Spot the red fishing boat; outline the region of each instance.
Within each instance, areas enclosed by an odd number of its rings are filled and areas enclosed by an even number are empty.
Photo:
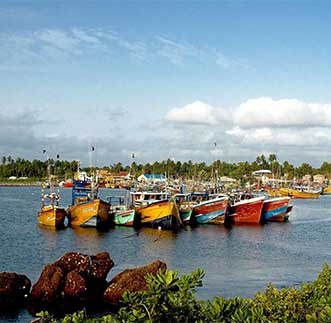
[[[228,198],[223,196],[224,197],[220,197],[202,202],[192,207],[191,223],[195,223],[204,224],[206,223],[211,224],[224,224],[228,208]]]
[[[229,218],[233,223],[238,224],[259,224],[260,222],[262,212],[263,202],[265,198],[263,195],[259,197],[245,199],[235,203],[230,207]]]
[[[282,222],[286,221],[289,215],[291,208],[290,209],[288,213],[289,205],[288,206],[289,202],[291,199],[290,197],[275,197],[277,198],[273,198],[264,200],[263,205],[262,216],[261,221],[264,222],[272,221],[273,222]]]

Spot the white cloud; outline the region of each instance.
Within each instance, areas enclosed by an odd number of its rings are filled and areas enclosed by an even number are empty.
[[[166,115],[166,120],[180,123],[195,124],[201,124],[214,126],[224,121],[228,121],[229,117],[228,113],[224,109],[220,108],[216,108],[203,102],[199,101],[196,101],[192,103],[180,108],[175,108],[169,111]]]
[[[297,147],[318,146],[322,147],[324,145],[329,146],[329,137],[331,134],[331,129],[310,127],[294,128],[257,128],[243,129],[239,127],[235,127],[226,133],[240,140],[242,145],[255,145],[256,147],[264,145],[271,145],[281,147],[288,146]],[[300,153],[304,153],[301,150]]]
[[[274,100],[268,97],[262,97],[260,98],[248,100],[239,106],[234,113],[234,123],[239,126],[245,128],[268,127],[331,127],[331,104],[309,103],[303,102],[296,99],[288,99]]]

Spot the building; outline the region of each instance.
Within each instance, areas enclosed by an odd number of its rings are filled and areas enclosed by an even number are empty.
[[[307,174],[308,175],[304,175],[302,178],[302,181],[305,183],[310,183],[312,178],[311,175]]]
[[[165,182],[167,179],[165,175],[161,174],[142,174],[136,179],[140,182],[156,183]]]
[[[272,172],[270,170],[266,170],[262,169],[260,170],[255,171],[251,174],[258,180],[258,184],[263,184],[261,185],[269,184],[270,181],[272,177]]]
[[[326,182],[326,176],[321,174],[317,174],[313,176],[313,182],[316,183],[322,184],[322,183]]]

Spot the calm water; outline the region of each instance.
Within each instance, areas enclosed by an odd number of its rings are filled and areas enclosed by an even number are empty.
[[[177,234],[144,228],[138,235],[133,229],[117,227],[106,233],[100,233],[93,229],[75,229],[67,228],[61,231],[55,231],[37,226],[36,215],[40,207],[40,189],[33,187],[0,187],[0,236],[1,246],[0,271],[16,272],[26,274],[34,284],[45,264],[53,262],[65,253],[72,251],[93,254],[107,250],[116,264],[108,275],[108,279],[125,269],[144,265],[157,259],[165,261],[170,269],[177,270],[182,274],[191,272],[199,267],[205,270],[204,286],[197,292],[200,298],[208,299],[220,295],[227,297],[237,296],[251,297],[258,291],[263,291],[269,282],[273,282],[278,287],[299,285],[304,281],[312,281],[320,271],[323,262],[331,263],[331,196],[323,196],[317,200],[295,200],[289,223],[274,223],[261,226],[237,226],[227,230],[224,226],[208,225],[182,231]],[[26,322],[32,319],[31,315],[24,310],[10,317],[0,317],[0,322]],[[61,189],[62,206],[69,206],[71,189]],[[101,196],[114,195],[114,191],[102,189]]]

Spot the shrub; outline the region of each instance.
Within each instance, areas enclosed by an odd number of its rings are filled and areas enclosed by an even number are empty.
[[[134,293],[126,292],[123,296],[122,302],[123,306],[113,318],[109,315],[102,318],[87,318],[84,312],[67,315],[62,321],[54,320],[44,322],[59,323],[129,323],[133,322],[142,323],[184,322],[207,323],[211,322],[224,323],[312,323],[331,323],[331,268],[325,263],[321,272],[313,283],[303,283],[299,289],[293,288],[285,288],[278,290],[274,285],[269,284],[264,292],[257,293],[253,299],[247,299],[238,297],[227,299],[218,296],[211,301],[199,301],[194,296],[197,287],[202,286],[202,280],[204,276],[204,270],[198,269],[190,274],[179,277],[177,272],[168,271],[155,275],[146,275],[148,291]],[[47,313],[42,313],[43,317],[47,317]]]

